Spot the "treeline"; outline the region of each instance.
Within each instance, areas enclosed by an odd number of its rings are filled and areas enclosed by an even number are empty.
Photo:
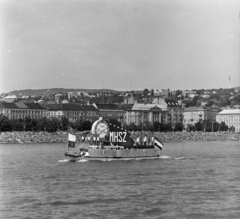
[[[211,122],[208,120],[203,120],[202,122],[198,122],[193,125],[189,125],[187,128],[187,131],[204,131],[209,132],[226,131],[235,131],[235,129],[234,127],[230,127],[230,128],[224,123],[226,122],[217,123],[219,122]]]
[[[4,116],[0,114],[0,131],[4,132],[13,131],[32,131],[36,132],[43,131],[51,132],[62,131],[68,131],[70,126],[76,131],[80,131],[91,130],[92,122],[87,120],[86,121],[78,120],[75,122],[70,122],[66,117],[62,117],[60,120],[56,118],[48,118],[44,117],[39,119],[33,119],[27,116],[25,119],[11,120]],[[182,123],[176,123],[174,126],[170,124],[164,124],[157,122],[151,124],[147,122],[137,126],[136,124],[132,123],[129,125],[124,125],[124,129],[131,131],[158,131],[162,132],[179,131],[183,131],[184,127]],[[229,128],[224,122],[219,123],[217,122],[211,122],[208,120],[204,120],[202,121],[188,126],[186,131],[204,131],[209,132],[214,131],[212,132],[221,131],[235,131],[233,126]],[[121,123],[114,119],[110,119],[109,122],[118,126],[121,126]]]
[[[27,117],[24,119],[11,120],[6,117],[1,115],[0,118],[0,131],[6,132],[9,131],[32,131],[36,132],[41,131],[53,132],[60,131],[68,131],[69,127],[71,126],[75,131],[79,131],[90,130],[92,125],[90,121],[83,121],[79,120],[75,122],[70,122],[66,117],[62,117],[61,120],[60,120],[56,118],[48,118],[44,117],[39,119],[33,119],[29,117]]]
[[[194,124],[189,124],[185,129],[182,123],[177,123],[174,125],[168,124],[164,124],[157,122],[153,123],[153,125],[147,123],[137,126],[133,123],[125,127],[129,130],[136,130],[141,131],[139,130],[150,131],[170,132],[172,131],[177,132],[175,131],[180,131],[180,132],[184,130],[189,131],[204,131],[209,132],[226,131],[230,130],[231,131],[235,131],[235,129],[234,127],[230,127],[230,128],[224,123],[226,122],[217,123],[219,122],[212,122],[208,120],[203,120],[202,122],[198,122]]]

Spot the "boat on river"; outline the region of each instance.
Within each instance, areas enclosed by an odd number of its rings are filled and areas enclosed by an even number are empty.
[[[111,123],[104,120],[101,117],[93,123],[90,133],[82,137],[82,141],[78,147],[76,147],[76,136],[73,132],[69,133],[68,142],[68,150],[65,155],[69,161],[73,162],[81,160],[98,160],[102,161],[121,160],[130,160],[151,159],[155,159],[160,158],[160,153],[164,145],[159,139],[153,136],[149,136],[145,135],[143,138],[141,134],[136,137],[131,135],[131,132]]]

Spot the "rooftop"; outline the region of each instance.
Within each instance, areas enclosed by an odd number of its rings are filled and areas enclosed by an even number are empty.
[[[46,108],[42,106],[37,103],[20,103],[22,102],[8,103],[2,102],[1,104],[0,102],[0,107],[4,108],[13,109],[46,109]]]
[[[240,115],[240,109],[228,109],[224,110],[217,114],[219,115],[223,115],[236,114]]]
[[[113,110],[118,110],[118,106],[114,104],[97,104],[95,105],[99,108],[97,109],[102,109],[103,110],[105,109],[110,110],[108,109]]]

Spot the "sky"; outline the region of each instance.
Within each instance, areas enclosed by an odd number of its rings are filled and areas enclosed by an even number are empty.
[[[133,90],[150,89],[165,89],[178,90],[224,88],[240,86],[239,57],[239,37],[240,27],[239,0],[233,0],[97,0],[0,0],[0,93],[6,93],[14,90],[56,88],[95,89]]]

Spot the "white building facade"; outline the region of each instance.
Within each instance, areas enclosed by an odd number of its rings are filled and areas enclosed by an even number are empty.
[[[226,109],[217,114],[216,119],[216,120],[218,123],[225,122],[226,125],[230,128],[232,125],[235,129],[235,132],[240,132],[240,109]]]
[[[216,116],[220,111],[220,109],[219,108],[215,108],[197,107],[187,107],[189,108],[185,108],[183,112],[183,118],[184,116],[183,123],[184,127],[187,128],[189,124],[190,125],[193,125],[198,122],[205,121],[203,120],[208,120],[211,122],[215,122],[216,120]]]
[[[137,125],[148,123],[152,124],[155,122],[160,122],[161,124],[163,117],[162,118],[164,112],[166,115],[167,110],[167,107],[161,104],[147,104],[137,103],[133,105],[132,109],[126,112],[126,121],[125,121],[127,125],[133,123]]]

